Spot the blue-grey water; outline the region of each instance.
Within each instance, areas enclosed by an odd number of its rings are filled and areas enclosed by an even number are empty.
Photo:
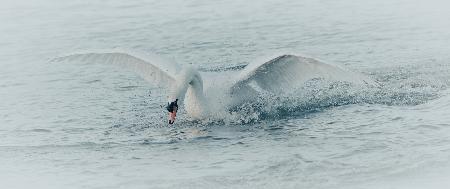
[[[103,0],[78,1],[54,0],[8,1],[0,1],[0,184],[2,188],[447,188],[450,184],[450,21],[449,2],[442,0],[388,0],[368,1],[346,0],[281,0],[242,1],[236,0],[175,0],[165,1],[141,0],[137,1]],[[294,104],[296,108],[282,110],[275,108],[269,114],[243,113],[238,120],[214,121],[206,123],[189,121],[182,108],[175,126],[166,125],[166,111],[160,106],[165,103],[164,90],[150,85],[133,73],[106,65],[51,62],[51,60],[62,55],[80,51],[88,52],[98,49],[116,49],[144,52],[185,65],[190,64],[210,74],[219,75],[229,69],[239,69],[252,62],[266,60],[280,54],[305,54],[368,76],[380,83],[379,87],[361,89],[355,88],[310,88],[308,92],[272,103]]]

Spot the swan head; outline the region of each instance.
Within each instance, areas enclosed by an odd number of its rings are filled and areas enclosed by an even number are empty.
[[[175,122],[177,110],[178,110],[178,99],[174,100],[176,101],[168,102],[166,109],[167,109],[169,113],[169,117],[168,122],[169,124],[173,124]]]

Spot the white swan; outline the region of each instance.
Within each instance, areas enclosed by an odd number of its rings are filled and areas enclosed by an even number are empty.
[[[377,85],[374,81],[362,75],[350,72],[328,64],[323,63],[315,59],[301,56],[289,55],[283,55],[266,62],[250,64],[245,67],[238,75],[234,75],[226,79],[221,79],[222,83],[215,81],[210,81],[208,90],[204,91],[204,84],[200,72],[196,69],[190,66],[184,68],[177,65],[161,64],[161,61],[152,62],[148,61],[141,55],[126,53],[114,52],[108,53],[103,52],[101,53],[90,53],[74,54],[54,59],[57,61],[80,61],[100,63],[117,65],[134,71],[150,83],[157,86],[169,88],[168,102],[174,102],[177,98],[180,103],[184,103],[185,109],[189,117],[193,119],[202,119],[210,116],[214,114],[222,114],[242,103],[254,100],[255,96],[262,92],[275,93],[283,93],[292,89],[299,88],[307,81],[312,79],[319,78],[338,81],[344,81],[361,85]]]

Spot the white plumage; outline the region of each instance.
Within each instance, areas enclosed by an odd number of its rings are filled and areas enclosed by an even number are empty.
[[[202,119],[213,114],[225,113],[230,109],[244,102],[248,102],[255,98],[261,91],[278,94],[300,88],[309,80],[318,78],[322,79],[347,82],[360,85],[377,85],[374,81],[360,74],[353,73],[331,65],[323,63],[315,59],[301,56],[289,55],[283,55],[266,62],[250,64],[235,77],[228,79],[222,83],[212,82],[205,94],[203,80],[199,71],[192,67],[183,67],[176,65],[161,64],[160,62],[152,62],[145,60],[142,55],[116,52],[103,52],[101,53],[90,53],[74,54],[54,59],[57,61],[79,61],[101,63],[120,66],[134,71],[151,84],[169,89],[168,101],[171,102],[178,98],[181,105],[184,101],[184,105],[187,113],[192,119]]]

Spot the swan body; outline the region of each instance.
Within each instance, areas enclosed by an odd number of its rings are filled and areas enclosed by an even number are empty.
[[[220,83],[213,81],[209,84],[209,88],[205,93],[203,80],[199,71],[192,67],[170,66],[157,61],[154,62],[148,61],[141,55],[134,55],[126,53],[120,53],[103,52],[99,53],[90,53],[74,54],[54,59],[57,61],[83,61],[116,65],[132,70],[138,74],[150,83],[156,86],[169,88],[168,102],[172,102],[179,98],[179,102],[184,103],[185,110],[190,118],[196,120],[205,118],[215,114],[222,114],[244,102],[251,102],[258,94],[262,92],[278,94],[295,89],[300,88],[309,80],[319,78],[323,79],[348,82],[359,85],[372,85],[376,87],[377,83],[367,77],[360,74],[353,73],[331,65],[323,63],[315,59],[301,56],[289,55],[282,55],[270,60],[266,62],[250,64],[245,67],[237,76],[225,79],[226,82]]]

